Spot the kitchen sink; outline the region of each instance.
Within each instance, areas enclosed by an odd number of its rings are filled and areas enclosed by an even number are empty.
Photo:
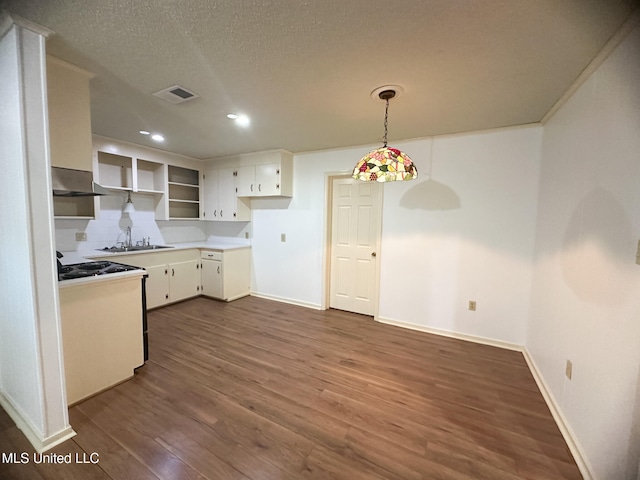
[[[131,246],[129,247],[125,246],[119,247],[115,246],[109,247],[104,247],[103,249],[99,249],[98,251],[114,253],[118,253],[140,251],[157,250],[161,249],[174,248],[173,246],[161,245],[147,245],[145,246]]]

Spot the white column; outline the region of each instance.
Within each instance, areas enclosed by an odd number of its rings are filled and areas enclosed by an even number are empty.
[[[0,179],[0,249],[2,256],[0,267],[0,403],[38,451],[44,451],[76,434],[69,425],[66,397],[54,243],[47,108],[45,41],[51,31],[3,13],[0,17],[0,161],[2,168]]]

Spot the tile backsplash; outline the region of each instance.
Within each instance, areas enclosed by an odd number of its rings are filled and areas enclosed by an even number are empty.
[[[127,197],[126,192],[120,192],[100,198],[100,214],[96,220],[76,219],[55,219],[56,249],[60,251],[71,251],[100,249],[124,241],[127,227],[131,227],[133,243],[149,237],[152,244],[167,244],[187,242],[203,242],[207,240],[225,238],[232,239],[245,239],[250,233],[250,222],[207,222],[196,220],[155,221],[155,199],[152,195],[132,194],[135,211],[129,214],[122,212]],[[76,241],[76,233],[86,233],[86,241]]]

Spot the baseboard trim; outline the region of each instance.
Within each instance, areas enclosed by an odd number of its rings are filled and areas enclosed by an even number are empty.
[[[595,480],[595,476],[592,473],[592,469],[586,458],[583,454],[578,442],[567,422],[550,390],[548,389],[545,381],[533,358],[526,347],[522,347],[522,353],[538,387],[562,435],[565,440],[584,479],[585,480]]]
[[[251,296],[280,302],[303,307],[309,308],[317,310],[322,310],[321,305],[308,302],[303,302],[296,300],[288,298],[255,292],[251,292]]]
[[[7,413],[15,423],[17,427],[25,436],[38,453],[42,453],[54,447],[75,436],[76,432],[69,426],[48,437],[44,438],[39,434],[34,426],[20,413],[20,409],[15,406],[12,401],[0,392],[0,405]]]
[[[523,347],[521,345],[483,337],[459,333],[425,326],[381,317],[374,318],[375,320],[381,323],[400,327],[404,328],[438,335],[472,342],[516,351],[522,351]]]

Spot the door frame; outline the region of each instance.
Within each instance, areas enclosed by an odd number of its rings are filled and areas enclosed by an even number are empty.
[[[333,180],[338,179],[352,178],[352,172],[325,172],[325,197],[324,220],[324,229],[323,268],[321,310],[326,310],[330,308],[330,296],[332,241],[332,216],[333,190]],[[375,182],[380,191],[378,214],[379,218],[376,236],[377,247],[376,248],[377,259],[375,269],[374,293],[375,297],[373,319],[378,320],[380,293],[380,276],[382,236],[382,223],[384,199],[384,190],[381,183]]]

